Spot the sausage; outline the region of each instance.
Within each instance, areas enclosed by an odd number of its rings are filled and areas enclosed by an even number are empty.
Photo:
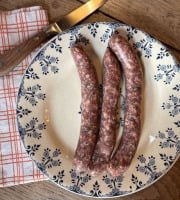
[[[125,106],[125,112],[123,132],[118,146],[107,167],[107,171],[108,171],[115,177],[126,171],[130,165],[136,151],[138,144],[141,130],[141,109],[142,89],[143,77],[142,66],[140,60],[127,40],[123,37],[118,34],[114,33],[111,37],[109,41],[109,45],[110,47],[117,57],[121,64],[125,79],[125,91],[126,95]]]
[[[99,136],[94,153],[92,159],[92,163],[90,167],[91,171],[91,174],[96,175],[100,173],[107,168],[106,167],[106,166],[109,160],[115,145],[116,141],[116,132],[117,118],[116,120],[117,109],[120,93],[120,87],[119,89],[120,83],[121,74],[120,71],[120,66],[119,62],[116,57],[109,48],[107,48],[104,55],[103,60],[103,71],[102,69],[103,77],[103,90],[102,105],[100,123],[100,127]]]
[[[71,52],[79,74],[81,85],[82,108],[81,121],[80,133],[78,143],[75,152],[73,160],[73,168],[79,172],[83,172],[88,170],[92,155],[96,144],[98,132],[99,130],[99,110],[100,104],[99,85],[96,71],[94,66],[84,49],[79,44],[77,45],[72,45],[71,48]]]

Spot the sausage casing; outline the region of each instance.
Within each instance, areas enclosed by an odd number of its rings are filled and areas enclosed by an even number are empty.
[[[120,66],[119,62],[116,57],[109,48],[107,48],[104,55],[103,60],[103,71],[102,69],[103,79],[102,83],[103,87],[103,90],[102,105],[100,123],[100,129],[99,136],[95,150],[92,158],[91,173],[94,174],[99,174],[105,169],[114,148],[116,141],[117,121],[116,117],[117,113],[117,109],[120,93],[120,87],[119,89],[120,83],[121,74],[120,71]]]
[[[80,172],[87,171],[89,166],[90,161],[96,144],[97,136],[99,128],[99,98],[100,100],[99,93],[99,85],[96,70],[94,66],[89,57],[83,48],[78,44],[79,45],[75,45],[71,46],[71,52],[79,74],[81,85],[81,94],[82,100],[81,109],[82,107],[81,122],[80,133],[78,142],[73,160],[73,165],[74,169]]]
[[[125,171],[129,167],[132,160],[136,151],[138,145],[141,129],[141,109],[142,89],[143,77],[142,66],[140,60],[127,40],[123,37],[118,34],[114,34],[110,37],[109,45],[112,50],[115,54],[119,60],[121,64],[125,79],[125,91],[126,95],[125,104],[125,111],[124,124],[122,136],[119,144],[117,149],[112,157],[107,169],[113,176],[117,176]]]

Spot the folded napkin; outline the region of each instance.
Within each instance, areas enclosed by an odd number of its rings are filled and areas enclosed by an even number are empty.
[[[38,49],[29,55],[11,72],[5,76],[0,76],[0,187],[10,186],[20,184],[36,181],[47,179],[38,169],[25,151],[23,144],[20,138],[17,126],[16,119],[16,100],[17,94],[22,77],[25,70]],[[2,54],[7,50],[13,47],[19,43],[27,39],[44,28],[48,23],[48,19],[46,11],[38,6],[34,6],[36,7],[24,8],[12,11],[0,11],[0,54]]]

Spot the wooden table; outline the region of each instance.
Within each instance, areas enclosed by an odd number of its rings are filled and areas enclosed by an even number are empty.
[[[165,44],[176,57],[180,63],[180,0],[138,0],[134,1],[128,0],[108,0],[106,4],[99,10],[94,13],[83,21],[81,23],[100,21],[120,21],[137,27],[147,32]],[[22,200],[26,199],[39,200],[56,200],[60,199],[69,200],[82,200],[87,198],[75,195],[64,190],[49,181],[42,181],[44,182],[39,182],[16,186],[0,189],[0,199],[3,200]],[[151,186],[139,192],[123,198],[116,198],[114,199],[135,200],[176,200],[180,199],[180,158],[168,173],[158,181]],[[9,10],[27,6],[40,5],[47,9],[49,14],[49,18],[51,22],[64,15],[81,5],[86,0],[20,0],[0,0],[0,10]]]

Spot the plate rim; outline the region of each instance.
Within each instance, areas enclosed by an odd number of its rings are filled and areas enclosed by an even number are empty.
[[[92,196],[88,194],[84,194],[75,192],[64,186],[57,183],[52,180],[52,177],[49,176],[49,174],[44,174],[44,173],[38,166],[36,160],[34,160],[30,155],[30,157],[41,172],[48,177],[50,181],[54,183],[63,189],[74,194],[76,194],[82,196],[94,198],[111,198],[128,196],[143,190],[147,188],[152,185],[164,176],[167,172],[171,170],[171,169],[179,158],[180,157],[180,153],[179,152],[172,164],[157,178],[150,183],[138,189],[136,189],[136,190],[126,194],[111,196]],[[91,23],[82,24],[75,26],[71,28],[60,33],[52,38],[44,44],[43,45],[36,53],[27,67],[23,75],[18,91],[16,105],[16,119],[18,126],[18,131],[20,135],[20,123],[17,116],[17,109],[21,95],[20,94],[20,90],[21,88],[24,84],[25,75],[30,66],[33,64],[38,54],[46,47],[56,38],[59,36],[66,34],[70,32],[75,28],[80,29],[83,27],[87,26],[94,23],[94,22],[90,22]],[[133,27],[132,26],[119,22],[95,22],[96,23],[102,25],[113,24],[117,25],[118,28],[122,26],[131,27]],[[166,46],[161,42],[153,37],[149,34],[145,32],[140,29],[136,28],[139,31],[145,34],[150,36],[155,39],[155,42],[166,48]],[[178,63],[178,61],[171,51],[169,51],[174,63]],[[21,140],[24,146],[25,148],[26,146],[26,145],[23,140],[21,134],[20,136]]]

